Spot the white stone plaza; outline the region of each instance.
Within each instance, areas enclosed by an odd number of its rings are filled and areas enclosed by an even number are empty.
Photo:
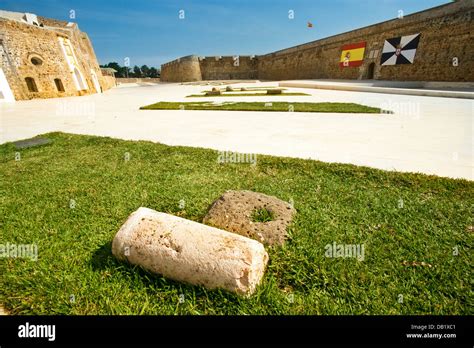
[[[474,115],[474,100],[466,98],[453,98],[301,88],[289,88],[287,92],[304,92],[311,96],[275,96],[186,98],[187,95],[197,94],[212,87],[203,85],[183,85],[175,83],[154,84],[125,84],[101,94],[85,96],[0,103],[0,143],[16,141],[55,131],[111,137],[132,140],[146,140],[167,144],[209,148],[223,150],[311,159],[327,162],[348,163],[382,169],[406,172],[418,172],[453,178],[474,179],[473,151]],[[139,107],[162,101],[190,102],[208,100],[219,102],[229,101],[240,102],[258,101],[267,102],[277,101],[298,102],[336,102],[357,103],[393,111],[389,114],[349,114],[282,112],[243,112],[239,111],[139,110]],[[259,82],[255,83],[233,83],[234,87],[253,86],[278,86],[278,82]]]

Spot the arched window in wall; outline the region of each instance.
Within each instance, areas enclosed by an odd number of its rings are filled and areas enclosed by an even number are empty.
[[[74,75],[78,84],[79,90],[84,90],[88,89],[86,82],[85,82],[83,77],[81,73],[77,67],[75,67],[74,70]]]

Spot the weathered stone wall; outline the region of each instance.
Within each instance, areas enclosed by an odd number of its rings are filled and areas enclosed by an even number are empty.
[[[56,19],[48,18],[40,16],[37,16],[39,21],[46,26],[55,27],[66,27],[68,23],[67,21],[60,20]]]
[[[23,99],[29,99],[37,97],[53,97],[59,94],[56,90],[54,82],[54,78],[60,78],[67,92],[61,93],[64,95],[77,95],[71,91],[75,90],[71,75],[69,76],[67,66],[64,61],[63,55],[57,44],[57,34],[51,31],[14,21],[0,19],[0,37],[2,48],[2,67],[16,100]],[[25,80],[26,76],[34,79],[38,88],[39,92],[35,93],[28,91]],[[31,56],[39,57],[43,62],[40,66],[36,66],[31,63]]]
[[[258,78],[257,67],[258,69],[257,60],[252,56],[229,56],[221,57],[205,57],[200,59],[200,66],[202,74],[202,80],[233,80],[256,79]]]
[[[373,78],[383,80],[474,82],[474,33],[473,28],[474,0],[460,0],[410,15],[319,40],[250,59],[249,57],[240,58],[240,67],[234,67],[232,57],[226,57],[216,61],[214,57],[207,57],[201,61],[198,68],[195,60],[192,67],[178,61],[162,65],[162,81],[185,81],[231,79],[252,79],[256,78],[264,80],[311,79],[362,79],[371,78],[369,71],[373,66]],[[384,43],[386,39],[419,33],[421,37],[413,64],[382,66],[380,62]],[[358,43],[363,41],[367,43],[363,63],[360,67],[340,68],[339,63],[343,45]],[[453,58],[457,58],[457,66],[453,65]],[[187,79],[191,73],[193,80]],[[199,69],[202,73],[199,79]]]
[[[258,75],[257,67],[258,67],[257,59],[252,56],[213,56],[207,57],[187,56],[165,64],[161,66],[161,81],[168,82],[179,82],[209,80],[257,79]]]
[[[160,78],[117,78],[116,80],[117,84],[128,83],[158,83],[160,82]]]
[[[105,76],[102,75],[101,69],[94,51],[93,46],[90,39],[86,33],[80,31],[76,24],[73,33],[74,33],[73,40],[73,45],[79,48],[82,56],[79,60],[83,66],[88,80],[88,85],[94,87],[94,85],[91,79],[93,71],[97,77],[100,85],[101,91],[104,91],[111,88],[110,85],[110,79],[106,80]],[[92,94],[94,90],[92,87]]]
[[[80,95],[97,93],[106,89],[107,84],[104,80],[93,48],[90,40],[87,34],[79,30],[78,26],[74,23],[70,23],[66,28],[54,28],[56,32],[64,33],[70,40],[74,48],[74,52],[78,61],[82,73],[87,82],[88,90],[79,92]],[[97,78],[100,85],[99,90],[96,89],[93,79],[94,74]]]
[[[86,34],[80,31],[76,24],[53,20],[45,21],[39,20],[45,26],[41,27],[5,18],[0,18],[0,62],[16,100],[39,98],[45,98],[80,95],[97,93],[96,87],[93,80],[93,74],[97,77],[100,86],[98,91],[108,89],[111,85],[102,75],[91,43]],[[78,67],[86,81],[87,89],[78,91],[64,54],[58,40],[59,36],[69,39],[78,63]],[[28,90],[25,78],[33,78],[39,92],[32,92]],[[65,91],[58,91],[54,80],[60,79]],[[42,64],[34,65],[31,58],[39,59]],[[51,27],[52,23],[58,26],[61,22],[61,27]]]
[[[259,78],[269,80],[328,78],[335,79],[361,79],[368,78],[369,64],[374,63],[374,78],[384,80],[431,81],[474,81],[474,46],[468,42],[473,42],[474,36],[472,21],[474,13],[472,0],[465,0],[435,8],[412,15],[367,27],[302,45],[258,57]],[[421,37],[413,64],[386,66],[381,66],[380,59],[385,39],[414,34],[421,33]],[[339,63],[342,45],[366,41],[367,45],[363,65],[357,68],[340,68]],[[454,56],[458,58],[459,66],[452,66]],[[376,58],[368,58],[374,54]]]
[[[103,89],[103,91],[110,89],[116,86],[117,84],[116,78],[112,76],[103,76],[101,85]]]
[[[200,67],[199,58],[193,55],[191,56],[183,57],[168,63],[162,65],[160,79],[165,82],[177,82],[198,81],[202,80],[202,76]]]

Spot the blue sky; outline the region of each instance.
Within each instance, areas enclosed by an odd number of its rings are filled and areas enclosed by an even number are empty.
[[[117,0],[111,1],[89,0],[0,0],[0,9],[5,10],[34,13],[47,17],[77,22],[82,30],[87,32],[92,41],[98,58],[101,64],[116,61],[123,66],[124,57],[129,57],[131,66],[145,64],[156,67],[175,58],[191,54],[204,55],[242,55],[263,54],[322,38],[397,17],[399,9],[403,11],[405,15],[450,2],[449,0],[200,0]],[[75,19],[69,19],[71,9],[75,11]],[[294,19],[289,19],[289,10],[294,11]],[[184,19],[179,18],[180,10],[184,10]],[[306,27],[309,20],[314,24],[313,28]]]

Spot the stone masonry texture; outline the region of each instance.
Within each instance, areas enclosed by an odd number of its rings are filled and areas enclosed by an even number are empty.
[[[115,85],[114,81],[110,81],[102,75],[92,44],[86,33],[79,30],[77,24],[39,17],[38,19],[42,26],[35,25],[5,17],[0,17],[0,67],[3,71],[16,100],[84,95],[98,92],[93,80],[93,75],[95,75],[102,91],[106,90]],[[76,87],[64,53],[59,42],[59,37],[69,39],[77,61],[77,67],[81,73],[87,87],[80,90]],[[32,78],[37,86],[38,92],[31,92],[28,88],[25,78]],[[58,90],[55,80],[60,80],[65,91]],[[42,63],[36,65],[32,63],[32,59],[38,59]],[[2,11],[8,14],[12,12]]]
[[[178,60],[162,65],[162,81],[189,81],[231,79],[249,79],[272,80],[303,79],[368,79],[408,81],[437,81],[470,82],[474,81],[474,33],[473,28],[474,0],[461,0],[420,12],[308,43],[264,55],[252,57],[240,57],[238,66],[233,65],[234,57],[210,57],[200,58],[193,56],[193,62]],[[380,60],[385,39],[416,34],[420,33],[421,37],[413,64],[385,66],[381,66]],[[358,43],[363,41],[367,42],[363,64],[359,67],[343,68],[339,66],[342,45]],[[368,75],[372,67],[374,76]],[[457,58],[457,66],[452,62]]]

